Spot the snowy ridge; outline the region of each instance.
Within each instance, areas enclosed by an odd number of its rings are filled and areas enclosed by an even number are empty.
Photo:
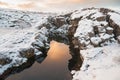
[[[14,28],[12,27],[17,28],[24,28],[24,27],[28,28],[36,25],[36,23],[41,23],[39,22],[43,23],[43,21],[45,21],[49,14],[50,15],[54,15],[52,14],[47,13],[33,12],[29,12],[25,11],[27,12],[22,11],[8,10],[4,9],[0,9],[0,27],[11,28],[9,27]]]

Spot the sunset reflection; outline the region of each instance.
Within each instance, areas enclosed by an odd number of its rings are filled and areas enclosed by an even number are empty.
[[[11,76],[7,79],[5,80],[72,80],[72,78],[70,72],[68,68],[68,60],[71,59],[71,55],[69,53],[69,46],[66,45],[62,43],[59,43],[55,41],[51,41],[49,53],[48,51],[48,55],[42,63],[39,63],[35,62],[32,66],[31,68],[25,70],[18,74],[13,75]]]
[[[55,41],[51,41],[50,46],[50,50],[48,51],[48,55],[50,59],[57,60],[61,59],[62,57],[62,59],[67,56],[68,56],[69,52],[69,46],[66,45],[62,43],[59,43]]]

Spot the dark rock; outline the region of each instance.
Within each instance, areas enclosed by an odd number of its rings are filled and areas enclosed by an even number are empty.
[[[77,38],[74,38],[72,41],[73,45],[74,43],[74,48],[79,48],[79,44],[80,44]]]
[[[25,48],[27,49],[23,49],[19,52],[22,57],[29,58],[34,57],[34,49],[32,48]]]
[[[98,27],[96,26],[92,27],[94,28],[94,32],[95,34],[99,34]]]
[[[81,18],[77,18],[73,20],[71,20],[69,21],[71,26],[68,31],[68,35],[74,35],[75,32],[78,26],[78,23],[82,17]]]
[[[104,13],[102,14],[107,14],[109,12],[115,12],[113,10],[105,8],[100,8],[100,12]]]
[[[118,27],[117,27],[116,31],[116,35],[119,36],[120,34],[120,26]]]
[[[53,23],[56,27],[60,27],[64,25],[65,23],[66,25],[66,21],[64,17],[56,17],[53,19]]]
[[[91,37],[95,36],[94,32],[89,32],[88,35],[89,33],[89,37]]]
[[[100,16],[102,17],[97,17],[96,20],[99,21],[105,21],[106,20],[106,16]]]
[[[1,58],[0,59],[0,65],[4,65],[10,63],[12,60],[8,58],[3,58],[5,57]]]
[[[70,35],[74,35],[74,34],[76,30],[77,26],[71,26],[69,29],[68,34]]]
[[[118,36],[117,38],[119,45],[120,43],[120,36]]]
[[[120,26],[115,23],[112,19],[109,19],[109,23],[112,28],[113,28],[113,32],[115,36],[115,38],[120,35]]]
[[[78,18],[74,18],[76,19],[70,21],[70,24],[73,26],[78,26],[78,23],[82,17]]]

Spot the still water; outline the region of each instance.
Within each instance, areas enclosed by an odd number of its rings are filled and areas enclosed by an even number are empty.
[[[51,41],[50,46],[50,50],[48,51],[48,55],[44,60],[42,63],[35,62],[30,68],[26,69],[23,71],[19,73],[9,76],[6,80],[71,80],[72,78],[69,70],[68,69],[68,61],[71,57],[71,55],[69,53],[69,46],[66,45],[62,43],[54,42],[56,41]]]

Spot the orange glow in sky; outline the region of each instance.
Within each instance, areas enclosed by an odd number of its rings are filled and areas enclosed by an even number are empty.
[[[85,0],[70,0],[72,4],[73,3],[81,3]]]
[[[38,11],[43,11],[50,12],[48,11],[52,12],[61,11],[67,10],[65,11],[70,10],[79,9],[85,7],[102,7],[100,6],[104,7],[102,6],[107,7],[107,6],[114,7],[119,6],[120,8],[119,2],[120,4],[120,0],[0,0],[0,7],[3,8],[18,9],[23,10]]]
[[[18,5],[19,9],[20,8],[26,9],[35,7],[35,3],[32,3],[31,1],[31,3],[19,4]]]

